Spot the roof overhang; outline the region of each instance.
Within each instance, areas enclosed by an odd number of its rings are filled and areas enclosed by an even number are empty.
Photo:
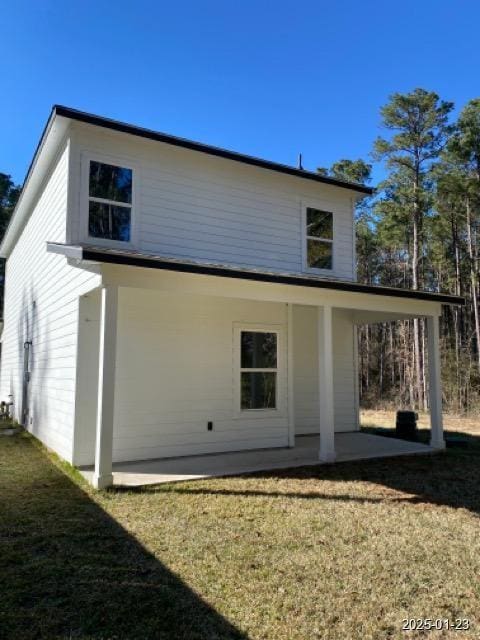
[[[53,162],[66,135],[70,121],[63,117],[56,116],[53,110],[45,127],[26,175],[20,196],[0,246],[0,257],[7,258],[18,236],[21,232],[35,203],[41,188],[48,175]]]
[[[360,197],[374,194],[374,189],[365,185],[340,180],[309,171],[252,156],[247,155],[221,148],[137,126],[60,105],[54,105],[53,113],[64,118],[115,131],[167,144],[257,167],[285,174],[320,183],[343,188],[353,191]]]
[[[63,255],[75,261],[105,264],[112,264],[185,273],[205,275],[218,277],[297,286],[329,290],[425,301],[451,305],[465,305],[465,299],[458,296],[440,293],[413,290],[375,285],[370,285],[354,282],[322,278],[310,275],[301,275],[292,273],[268,271],[256,269],[236,267],[214,263],[201,262],[190,260],[181,260],[173,258],[88,245],[68,245],[60,243],[49,242],[46,247],[49,252]]]
[[[18,236],[26,222],[59,148],[60,143],[65,136],[70,123],[74,121],[175,146],[276,172],[349,190],[359,199],[374,193],[374,189],[364,185],[339,180],[301,169],[201,143],[125,123],[60,105],[54,105],[41,137],[26,175],[20,197],[0,246],[0,257],[7,258]]]

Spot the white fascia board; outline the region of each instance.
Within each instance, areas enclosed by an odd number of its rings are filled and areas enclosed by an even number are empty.
[[[82,247],[78,246],[66,245],[62,243],[52,242],[47,242],[47,252],[65,256],[68,258],[79,260],[82,260],[82,256],[83,252]]]
[[[363,312],[376,312],[375,318],[371,317],[373,322],[389,321],[394,315],[396,319],[413,317],[434,316],[441,314],[442,303],[438,302],[403,298],[359,292],[350,292],[277,283],[257,282],[239,279],[232,280],[226,277],[175,272],[166,270],[157,270],[123,265],[101,264],[102,281],[107,284],[144,289],[168,291],[180,294],[193,294],[257,300],[265,302],[277,302],[313,306],[329,305],[335,308],[340,308]],[[359,316],[360,324],[364,320]]]

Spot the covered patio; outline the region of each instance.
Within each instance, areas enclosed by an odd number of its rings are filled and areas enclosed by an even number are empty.
[[[185,481],[205,478],[238,475],[257,472],[319,465],[319,436],[310,435],[297,437],[294,448],[277,448],[215,454],[113,463],[113,485],[134,487],[171,482]],[[428,445],[387,437],[358,432],[334,434],[336,461],[341,462],[408,455],[430,454],[439,450]],[[80,469],[84,479],[93,482],[94,466]]]
[[[81,334],[79,338],[79,362],[73,461],[96,488],[118,485],[139,485],[388,456],[428,453],[445,448],[442,421],[442,397],[440,373],[439,326],[442,304],[460,304],[462,300],[454,296],[390,288],[288,273],[282,274],[141,255],[132,252],[49,244],[49,249],[101,275],[101,285],[80,297]],[[356,326],[413,318],[426,318],[431,438],[429,446],[362,433],[358,428],[358,390],[356,382]],[[267,413],[242,411],[240,400],[239,324],[244,331],[265,331],[276,335],[277,352],[274,370],[277,399]]]

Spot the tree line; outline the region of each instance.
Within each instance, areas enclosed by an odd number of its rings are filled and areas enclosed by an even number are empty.
[[[0,238],[3,238],[12,214],[21,192],[21,186],[15,185],[10,175],[0,172]],[[4,289],[5,267],[5,261],[0,258],[0,311],[2,321],[3,319],[3,307]]]
[[[383,163],[387,176],[378,187],[374,196],[361,200],[356,211],[358,280],[365,283],[457,294],[466,298],[466,306],[444,307],[441,325],[442,372],[445,408],[453,412],[480,411],[480,322],[479,318],[480,284],[480,99],[473,99],[464,106],[456,120],[452,116],[455,105],[424,89],[416,89],[407,94],[394,93],[380,112],[380,123],[385,134],[373,142],[372,161]],[[425,323],[420,318],[406,321],[362,326],[359,330],[359,384],[362,405],[372,407],[383,405],[428,409]],[[364,183],[371,182],[372,164],[362,160],[345,159],[317,171],[340,179]],[[4,232],[21,191],[8,174],[0,174],[0,238]],[[0,302],[3,309],[3,286],[0,286]],[[1,260],[0,275],[2,285],[4,264]]]
[[[386,174],[374,197],[362,200],[356,211],[358,279],[365,283],[451,293],[466,298],[465,306],[444,307],[441,322],[442,372],[445,409],[456,413],[480,411],[480,350],[479,291],[480,273],[479,239],[480,231],[480,99],[473,99],[464,106],[456,120],[452,116],[455,104],[441,99],[435,92],[417,89],[405,94],[394,93],[380,112],[380,122],[384,135],[373,142],[372,161],[383,163]],[[379,405],[428,409],[428,390],[425,322],[420,319],[366,326],[359,329],[360,389],[362,404],[370,408]],[[341,160],[328,169],[320,168],[320,172],[342,179],[370,182],[372,165],[363,160]]]

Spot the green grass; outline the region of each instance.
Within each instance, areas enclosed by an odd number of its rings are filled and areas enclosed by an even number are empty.
[[[428,633],[428,638],[479,638],[480,584],[480,445],[473,434],[468,448],[454,447],[439,455],[347,464],[233,478],[206,480],[130,490],[93,493],[70,468],[45,452],[32,438],[22,435],[0,437],[0,582],[0,638],[17,640],[45,638],[209,640],[235,638],[286,640],[325,638],[353,640],[415,637],[401,631],[402,618],[471,618],[472,630],[455,634]]]

